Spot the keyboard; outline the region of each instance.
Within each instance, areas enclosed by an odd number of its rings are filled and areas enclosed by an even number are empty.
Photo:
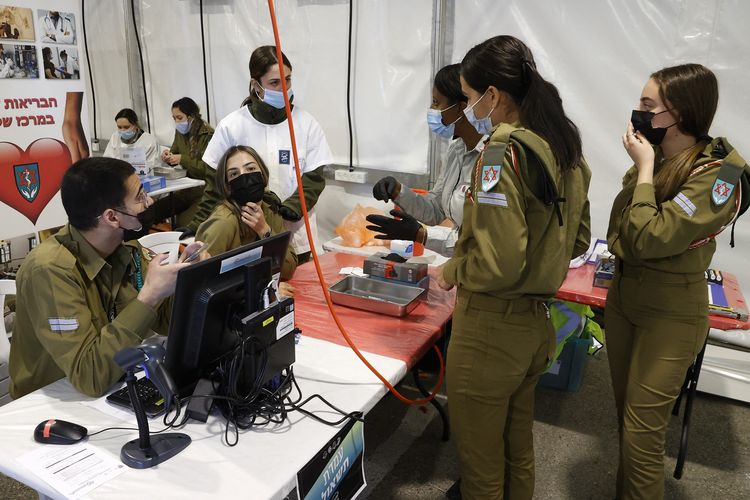
[[[164,413],[165,409],[165,400],[154,384],[146,377],[142,377],[136,381],[135,388],[145,412],[148,417],[155,417]],[[132,405],[127,386],[111,394],[105,399],[111,404],[132,409]]]

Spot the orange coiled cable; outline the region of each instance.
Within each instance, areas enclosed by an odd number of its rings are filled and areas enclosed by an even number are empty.
[[[278,29],[273,0],[268,0],[269,11],[274,35],[277,59],[280,73],[280,77],[285,104],[285,109],[289,128],[294,165],[301,208],[311,252],[322,290],[331,315],[348,345],[368,368],[398,399],[407,404],[416,405],[422,405],[432,401],[442,385],[445,370],[443,356],[437,346],[433,346],[439,358],[440,368],[438,382],[427,398],[413,400],[404,396],[363,356],[346,331],[336,314],[328,291],[328,287],[320,267],[312,236],[304,194],[296,144],[293,122],[285,77],[281,45]]]

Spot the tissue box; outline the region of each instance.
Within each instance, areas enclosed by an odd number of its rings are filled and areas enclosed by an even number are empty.
[[[373,277],[377,277],[397,280],[414,284],[418,283],[427,276],[428,266],[426,263],[410,263],[408,262],[400,263],[389,261],[384,259],[386,253],[377,253],[365,259],[363,266],[363,272]]]
[[[613,280],[615,268],[615,259],[613,258],[600,258],[596,265],[593,284],[596,287],[605,288],[609,288]]]
[[[161,189],[166,187],[166,181],[165,177],[159,176],[142,175],[139,176],[145,192],[149,193],[156,190]]]

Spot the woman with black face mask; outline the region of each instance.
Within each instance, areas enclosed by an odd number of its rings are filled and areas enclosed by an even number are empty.
[[[198,227],[196,239],[205,242],[208,246],[207,251],[214,256],[243,245],[284,231],[283,220],[277,211],[281,200],[272,192],[267,190],[269,172],[265,164],[256,151],[248,146],[233,146],[224,153],[218,163],[216,173],[216,187],[221,199],[207,220]],[[296,269],[297,257],[294,248],[290,243],[281,272],[281,280],[289,280]]]
[[[623,500],[637,498],[660,499],[664,496],[664,443],[671,412],[688,370],[705,343],[708,326],[708,300],[705,273],[716,249],[714,237],[740,214],[749,193],[746,187],[739,197],[740,184],[746,184],[750,169],[725,138],[712,139],[708,134],[717,107],[718,87],[716,76],[700,64],[686,64],[660,70],[652,74],[642,90],[639,109],[633,111],[622,142],[634,165],[625,174],[622,189],[613,202],[608,232],[609,249],[617,258],[614,280],[608,292],[605,314],[608,356],[619,424],[620,450],[616,497]]]

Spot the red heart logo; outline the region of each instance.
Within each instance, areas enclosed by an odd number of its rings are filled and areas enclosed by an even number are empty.
[[[72,163],[70,152],[63,142],[50,138],[43,138],[35,141],[24,151],[15,144],[6,142],[0,142],[0,201],[21,213],[35,224],[42,211],[59,190],[63,175]]]

